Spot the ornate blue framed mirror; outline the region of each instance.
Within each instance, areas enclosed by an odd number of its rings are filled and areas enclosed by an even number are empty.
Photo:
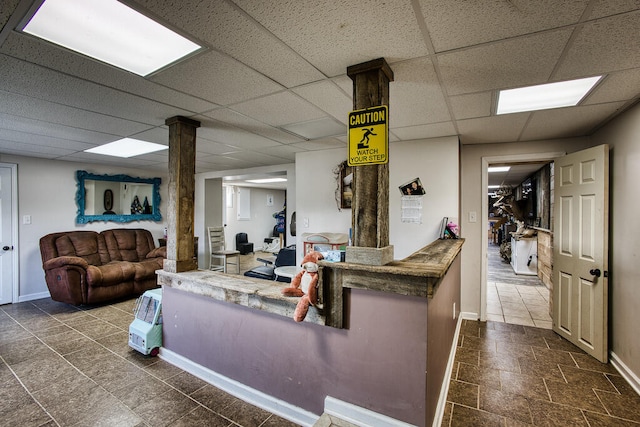
[[[76,223],[81,224],[97,221],[130,222],[143,220],[161,221],[162,217],[160,213],[160,188],[161,178],[142,178],[125,175],[99,175],[90,173],[86,171],[78,170],[76,174],[78,188],[77,189],[76,200],[78,208]]]

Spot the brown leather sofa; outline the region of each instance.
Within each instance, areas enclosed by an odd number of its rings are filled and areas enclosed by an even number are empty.
[[[144,229],[122,229],[104,230],[100,233],[93,231],[75,231],[52,233],[40,238],[40,248],[46,282],[53,300],[75,305],[99,303],[141,294],[146,290],[156,288],[157,282],[155,271],[163,268],[163,260],[166,256],[166,247],[156,248],[151,233]]]

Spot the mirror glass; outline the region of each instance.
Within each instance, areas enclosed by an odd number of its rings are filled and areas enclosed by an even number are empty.
[[[85,171],[76,171],[78,185],[76,198],[78,209],[76,223],[82,224],[97,221],[130,222],[144,220],[161,221],[162,217],[159,210],[160,200],[159,188],[162,178],[136,178],[125,175],[98,175],[89,173]]]

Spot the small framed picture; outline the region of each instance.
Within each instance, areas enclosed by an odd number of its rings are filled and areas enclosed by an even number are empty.
[[[398,187],[400,191],[401,191],[402,195],[424,195],[425,191],[423,186],[419,178],[416,178]]]

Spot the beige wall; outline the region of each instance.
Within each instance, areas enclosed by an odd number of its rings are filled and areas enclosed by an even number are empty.
[[[18,164],[18,192],[16,200],[18,204],[18,227],[19,241],[17,245],[19,260],[19,294],[16,299],[21,301],[47,297],[49,292],[45,282],[39,248],[39,239],[48,233],[75,230],[91,230],[100,231],[112,228],[145,228],[151,231],[157,245],[158,238],[162,237],[166,220],[166,204],[168,199],[166,175],[144,170],[71,162],[64,162],[46,159],[1,155],[0,162]],[[74,174],[78,169],[98,174],[122,174],[144,178],[161,177],[160,195],[161,199],[160,209],[164,221],[139,221],[127,223],[106,222],[102,221],[85,224],[76,224],[77,206],[76,201],[77,181]],[[23,224],[23,215],[31,215],[31,224]]]
[[[610,309],[609,313],[610,323],[610,351],[636,375],[636,381],[640,374],[640,336],[638,332],[638,307],[640,307],[640,272],[638,268],[640,252],[640,234],[637,222],[640,205],[638,186],[640,181],[640,104],[618,117],[592,137],[595,144],[610,144],[610,244],[609,265]]]
[[[459,146],[457,137],[437,138],[391,143],[389,149],[389,226],[390,244],[394,246],[394,259],[401,259],[437,239],[441,219],[446,216],[457,220],[459,210],[458,185]],[[302,243],[300,236],[306,232],[325,232],[348,233],[351,223],[351,209],[338,210],[335,198],[336,181],[332,170],[346,158],[346,148],[316,152],[298,153],[296,157],[297,194],[298,208],[297,220],[298,228],[298,253],[301,254]],[[420,178],[426,193],[422,199],[422,223],[418,224],[401,222],[401,194],[398,187],[416,178]],[[309,226],[303,227],[307,217]]]
[[[500,159],[511,161],[523,161],[550,157],[558,153],[570,153],[587,147],[591,145],[589,138],[576,138],[519,143],[489,144],[463,145],[461,149],[461,234],[466,240],[462,250],[462,284],[461,311],[472,317],[479,317],[482,309],[482,283],[487,277],[482,275],[487,259],[482,257],[483,247],[487,233],[486,212],[483,212],[483,203],[487,203],[487,189],[483,187],[483,159],[490,159],[493,163]],[[478,220],[474,223],[469,222],[469,212],[475,212]]]

